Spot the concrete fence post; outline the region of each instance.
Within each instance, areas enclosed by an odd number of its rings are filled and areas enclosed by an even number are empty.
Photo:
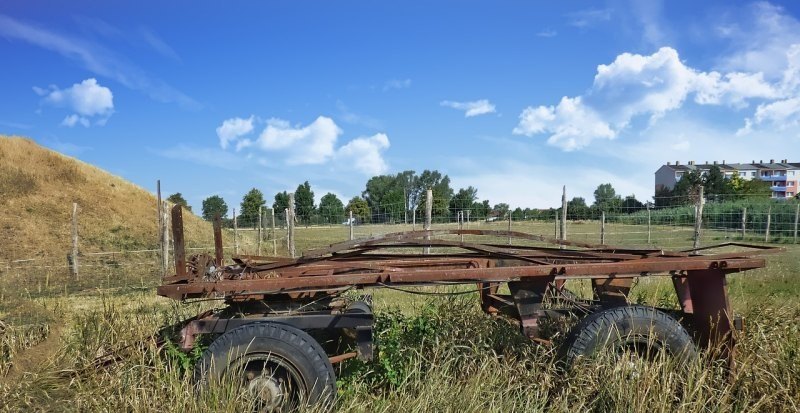
[[[601,211],[601,219],[600,238],[600,242],[601,246],[606,244],[605,239],[605,211]]]
[[[351,209],[349,212],[349,218],[348,222],[349,226],[349,240],[353,240],[354,238],[354,228],[353,213]]]
[[[747,209],[745,206],[742,211],[741,226],[741,233],[742,239],[744,239],[746,235],[746,229],[747,213]]]
[[[771,205],[768,209],[766,224],[765,235],[765,242],[769,242],[770,240],[770,236],[771,216]]]
[[[696,211],[694,237],[693,248],[700,248],[700,243],[702,223],[702,218],[704,203],[704,190],[702,186],[699,186],[699,194],[695,210]]]

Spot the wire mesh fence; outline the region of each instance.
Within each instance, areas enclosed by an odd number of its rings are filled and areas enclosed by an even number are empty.
[[[729,241],[784,243],[798,243],[798,221],[800,217],[800,203],[796,200],[777,200],[763,197],[713,196],[700,198],[688,196],[659,199],[647,204],[620,199],[600,200],[591,206],[574,200],[567,203],[566,220],[562,222],[563,208],[533,209],[510,209],[502,203],[490,208],[488,203],[456,202],[451,199],[432,199],[431,229],[486,229],[519,231],[562,239],[615,246],[683,249]],[[92,246],[90,239],[80,244],[79,255],[82,276],[80,280],[70,279],[70,245],[64,245],[60,251],[44,252],[31,256],[24,256],[25,246],[15,249],[14,255],[0,258],[0,283],[23,282],[30,291],[44,291],[65,285],[77,289],[95,286],[97,279],[106,280],[106,286],[129,285],[132,279],[146,286],[156,284],[162,273],[162,250],[159,246],[160,235],[154,234],[150,246],[129,249]],[[297,253],[353,238],[372,237],[392,233],[423,229],[426,216],[424,199],[419,207],[402,203],[376,205],[351,211],[340,208],[297,208],[293,221],[293,242]],[[264,207],[259,215],[242,214],[224,221],[225,254],[289,256],[292,249],[287,211],[273,211]],[[195,243],[188,244],[187,254],[213,251],[213,243]],[[462,241],[474,241],[472,236],[462,237]],[[68,224],[58,228],[63,231],[70,231]],[[167,249],[171,265],[172,247]],[[505,243],[505,238],[488,242]],[[126,234],[114,234],[122,241]]]

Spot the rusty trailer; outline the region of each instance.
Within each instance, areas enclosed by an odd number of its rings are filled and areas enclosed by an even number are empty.
[[[201,314],[181,325],[180,347],[188,352],[200,334],[211,334],[215,337],[199,362],[195,375],[201,382],[219,379],[233,371],[263,411],[299,403],[329,401],[336,391],[332,364],[353,357],[372,358],[373,316],[369,300],[350,302],[342,299],[343,292],[371,288],[388,288],[406,291],[411,287],[473,285],[457,291],[475,291],[486,314],[506,317],[519,325],[521,332],[535,341],[548,343],[540,327],[542,319],[573,314],[582,318],[566,338],[561,351],[567,363],[602,350],[649,352],[655,348],[683,360],[696,357],[698,348],[707,348],[717,357],[733,362],[736,334],[743,322],[733,314],[727,295],[726,275],[766,266],[762,254],[777,252],[779,248],[733,243],[681,251],[624,248],[565,241],[520,232],[477,230],[439,230],[406,232],[344,242],[307,252],[298,258],[238,255],[224,262],[219,219],[215,223],[215,255],[203,254],[185,257],[181,208],[172,209],[176,274],[165,278],[157,294],[178,300],[223,299],[227,305],[222,309]],[[636,278],[670,276],[681,309],[663,309],[629,304],[628,295]],[[356,350],[340,354],[321,345],[320,335],[351,338]],[[580,299],[569,291],[569,282],[590,279],[593,299]],[[470,235],[470,239],[496,240],[484,243],[446,240]],[[427,247],[435,248],[438,253],[420,254]],[[516,240],[505,245],[495,242],[499,239]]]

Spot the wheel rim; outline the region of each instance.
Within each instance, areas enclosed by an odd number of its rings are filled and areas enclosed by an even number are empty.
[[[615,347],[615,357],[617,361],[617,368],[623,369],[628,377],[635,379],[641,376],[646,365],[655,361],[659,355],[665,349],[661,342],[650,337],[642,335],[631,335],[618,342]]]
[[[300,406],[308,397],[308,392],[299,370],[288,360],[273,353],[256,353],[245,356],[230,365],[229,370],[240,385],[244,395],[251,404],[254,412],[274,412],[287,411]]]

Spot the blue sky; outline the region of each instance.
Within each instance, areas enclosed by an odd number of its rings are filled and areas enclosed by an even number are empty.
[[[3,2],[0,6],[0,133],[28,136],[49,147],[98,166],[153,191],[159,178],[166,193],[181,191],[198,211],[203,198],[218,193],[234,208],[248,188],[259,187],[270,200],[276,191],[291,190],[308,179],[318,198],[330,190],[345,200],[360,193],[370,175],[437,168],[451,177],[454,188],[475,185],[481,198],[523,207],[547,207],[559,204],[561,184],[567,186],[569,196],[590,197],[596,185],[610,181],[621,195],[635,194],[642,201],[652,196],[654,171],[666,161],[744,161],[788,158],[800,162],[800,4],[793,2],[581,1],[546,4],[526,1],[372,2],[153,2],[145,0],[134,2]]]

